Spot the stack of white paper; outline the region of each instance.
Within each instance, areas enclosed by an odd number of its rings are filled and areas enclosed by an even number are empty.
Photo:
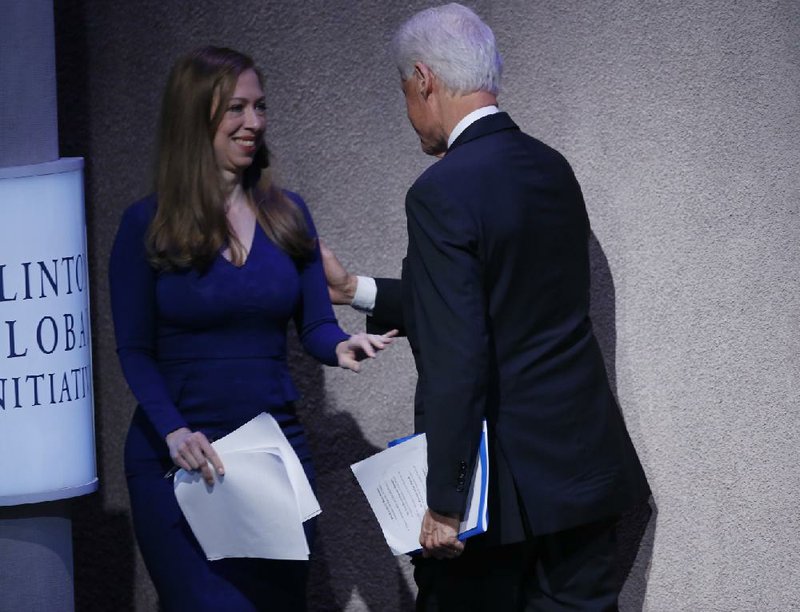
[[[212,444],[225,466],[225,476],[217,477],[214,486],[207,485],[198,472],[177,471],[174,480],[174,489],[177,500],[195,536],[209,560],[231,557],[247,557],[292,560],[307,560],[310,553],[302,523],[320,513],[321,509],[298,458],[279,426],[271,415],[264,413]]]
[[[408,553],[420,550],[419,537],[423,516],[427,508],[426,491],[427,459],[427,443],[425,433],[409,438],[356,464],[351,467],[380,525],[387,543],[396,555]],[[459,540],[484,532],[488,527],[487,501],[489,472],[488,466],[487,428],[485,420],[474,472],[468,494],[467,509],[459,530]]]

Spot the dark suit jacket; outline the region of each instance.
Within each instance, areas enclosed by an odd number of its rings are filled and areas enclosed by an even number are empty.
[[[609,386],[602,358],[588,316],[589,299],[588,220],[580,188],[568,162],[556,151],[520,131],[506,113],[500,113],[477,120],[460,135],[443,158],[423,173],[406,194],[409,243],[401,282],[379,278],[377,303],[368,326],[374,330],[401,326],[409,337],[419,374],[414,426],[428,435],[427,505],[438,512],[463,512],[483,417],[489,422],[491,476],[490,530],[498,543],[520,540],[519,516],[525,516],[531,534],[554,532],[613,516],[649,494],[646,479]]]

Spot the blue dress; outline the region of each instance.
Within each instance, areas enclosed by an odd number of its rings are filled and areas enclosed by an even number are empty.
[[[305,437],[292,405],[299,395],[289,376],[287,361],[287,325],[293,319],[305,350],[326,365],[336,365],[335,345],[348,337],[338,326],[330,303],[318,248],[310,261],[298,264],[272,243],[257,223],[251,250],[243,266],[237,267],[219,254],[204,274],[192,269],[169,272],[155,272],[146,259],[145,235],[157,207],[154,195],[130,206],[124,214],[110,255],[110,291],[118,354],[127,381],[138,402],[126,440],[125,468],[137,541],[165,610],[304,610],[306,562],[236,559],[208,562],[178,508],[170,481],[162,478],[172,465],[164,437],[180,427],[203,431],[211,440],[224,436],[263,411],[271,413],[280,424],[313,482],[313,470]],[[305,205],[298,195],[286,192],[304,213],[312,234],[316,233]]]

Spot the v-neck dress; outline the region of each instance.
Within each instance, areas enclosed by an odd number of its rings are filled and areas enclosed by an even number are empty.
[[[172,465],[164,437],[181,426],[204,432],[210,439],[218,439],[265,410],[277,419],[313,482],[313,471],[305,436],[291,403],[299,397],[287,366],[287,326],[293,320],[305,350],[326,365],[336,365],[335,345],[348,337],[338,326],[328,296],[318,248],[309,262],[297,263],[276,246],[256,223],[252,246],[244,265],[236,266],[219,254],[205,273],[192,269],[159,273],[146,261],[145,234],[158,206],[154,195],[130,206],[124,213],[112,250],[109,270],[112,308],[119,359],[126,379],[138,402],[126,440],[125,466],[137,539],[165,609],[225,609],[238,610],[259,609],[259,597],[267,597],[274,606],[277,589],[293,582],[281,573],[298,562],[266,562],[248,559],[207,562],[175,502],[171,481],[162,478]],[[286,193],[303,211],[312,234],[316,235],[306,207],[299,195]],[[272,589],[269,577],[261,576],[266,565],[276,585]]]

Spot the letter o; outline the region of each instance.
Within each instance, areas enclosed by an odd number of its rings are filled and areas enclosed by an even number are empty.
[[[75,271],[76,285],[78,292],[83,292],[85,284],[83,279],[80,277],[85,274],[84,265],[84,259],[82,254],[78,253],[75,259]]]
[[[58,342],[58,328],[54,319],[49,316],[45,316],[38,322],[36,335],[38,347],[45,354],[52,354],[56,349]],[[45,349],[43,341],[43,326],[45,321],[49,321],[52,331],[52,346],[49,350]]]

